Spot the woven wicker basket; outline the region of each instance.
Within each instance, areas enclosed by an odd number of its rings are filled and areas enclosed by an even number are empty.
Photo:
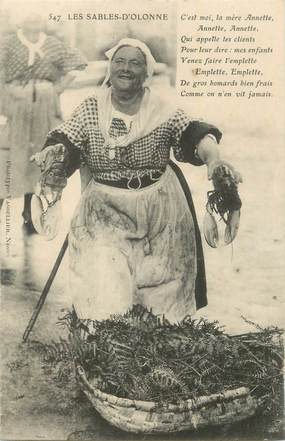
[[[111,424],[122,430],[130,432],[147,434],[176,432],[202,428],[208,426],[227,424],[237,422],[251,416],[255,413],[257,406],[257,401],[249,394],[249,390],[244,387],[228,391],[224,393],[207,396],[202,396],[194,400],[190,399],[176,405],[167,403],[166,404],[144,401],[139,401],[121,398],[101,392],[90,384],[82,367],[78,365],[77,370],[77,376],[80,386],[97,411]]]

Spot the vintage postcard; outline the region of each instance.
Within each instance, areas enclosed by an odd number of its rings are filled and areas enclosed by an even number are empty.
[[[39,0],[29,1],[0,0],[0,176],[1,306],[1,440],[137,440],[141,439],[176,440],[284,440],[283,334],[284,320],[285,143],[284,138],[285,6],[283,0],[148,0],[141,2],[101,0]]]

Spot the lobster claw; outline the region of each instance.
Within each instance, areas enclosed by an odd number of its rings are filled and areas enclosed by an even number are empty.
[[[207,209],[203,222],[203,230],[205,239],[208,245],[213,248],[217,248],[218,247],[219,237],[217,225],[216,221],[212,213]]]
[[[228,217],[227,224],[227,225],[225,229],[224,240],[225,244],[227,245],[231,243],[235,238],[237,234],[239,228],[240,218],[240,210],[235,210],[231,212],[230,213]]]
[[[52,240],[57,234],[59,230],[60,221],[61,217],[61,204],[60,200],[56,201],[52,206],[48,206],[45,210],[42,198],[38,195],[34,194],[32,198],[31,205],[32,222],[37,232],[42,235],[48,240]]]

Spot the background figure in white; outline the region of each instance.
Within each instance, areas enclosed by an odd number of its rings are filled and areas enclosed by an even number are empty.
[[[77,50],[68,47],[54,36],[47,35],[44,31],[44,22],[38,14],[31,14],[24,18],[17,32],[7,35],[1,39],[0,50],[0,86],[1,90],[0,113],[2,124],[0,144],[0,194],[1,204],[6,197],[18,197],[24,195],[24,207],[23,214],[25,229],[29,234],[34,231],[31,219],[31,198],[39,177],[38,169],[30,164],[29,158],[41,148],[48,132],[62,121],[59,97],[63,91],[74,79],[73,71],[77,69],[83,69],[86,63]]]

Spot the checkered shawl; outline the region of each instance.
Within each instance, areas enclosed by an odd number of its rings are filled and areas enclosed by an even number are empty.
[[[87,63],[78,50],[67,46],[63,42],[52,36],[47,37],[41,49],[44,55],[41,59],[37,54],[34,64],[28,67],[28,62],[29,52],[26,46],[22,44],[16,34],[14,34],[2,39],[0,46],[0,70],[4,72],[4,81],[9,82],[16,80],[26,83],[32,79],[46,80],[54,82],[60,79],[60,77],[73,70],[81,70],[85,68]]]
[[[176,110],[170,118],[151,132],[127,146],[116,149],[114,158],[110,160],[108,148],[104,147],[104,139],[99,127],[98,114],[98,105],[96,97],[89,97],[75,110],[71,118],[49,134],[46,145],[64,141],[65,145],[80,151],[81,161],[82,159],[96,179],[117,180],[123,177],[128,178],[135,176],[143,176],[158,171],[163,172],[170,160],[170,153],[172,148],[176,160],[184,162],[190,162],[188,156],[184,154],[180,141],[183,134],[192,121],[182,110]],[[127,128],[123,120],[113,117],[109,131],[109,135],[114,138],[127,134]],[[204,129],[201,138],[207,133]],[[190,147],[192,154],[195,147]]]

